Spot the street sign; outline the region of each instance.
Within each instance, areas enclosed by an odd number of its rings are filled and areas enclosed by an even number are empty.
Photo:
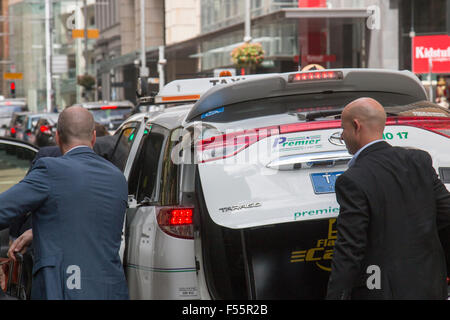
[[[99,38],[99,30],[97,29],[88,29],[87,32],[87,37],[90,39],[95,39]],[[72,37],[73,39],[80,38],[84,38],[84,33],[85,35],[84,29],[73,29],[72,32]]]
[[[23,73],[15,73],[9,72],[11,73],[4,73],[3,75],[3,79],[6,80],[22,80],[23,78]]]
[[[450,73],[450,35],[433,35],[431,36],[415,36],[412,40],[412,68],[414,73],[429,73],[431,69],[434,74]]]

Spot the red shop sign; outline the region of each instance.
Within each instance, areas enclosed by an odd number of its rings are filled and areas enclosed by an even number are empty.
[[[299,8],[306,7],[306,8],[323,7],[327,7],[326,0],[299,0],[298,5]]]
[[[429,61],[431,58],[432,64],[432,73],[438,74],[441,73],[450,73],[450,36],[446,35],[435,35],[431,36],[417,36],[412,39],[412,68],[414,73],[429,73],[430,69]]]

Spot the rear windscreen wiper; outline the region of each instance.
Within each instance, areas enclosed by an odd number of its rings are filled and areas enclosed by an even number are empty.
[[[333,110],[327,110],[317,111],[307,112],[297,113],[297,117],[301,120],[308,121],[312,121],[318,118],[326,117],[335,115],[335,116],[339,115],[340,116],[343,110],[344,109],[335,109]],[[395,112],[390,112],[386,110],[386,114],[389,116],[395,116],[398,114]]]
[[[326,117],[335,115],[339,115],[341,114],[343,109],[336,109],[332,110],[324,110],[320,111],[304,112],[297,112],[296,114],[299,119],[299,120],[310,121],[314,120],[318,118]]]

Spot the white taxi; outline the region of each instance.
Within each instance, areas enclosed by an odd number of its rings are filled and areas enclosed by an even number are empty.
[[[428,101],[425,90],[415,75],[407,71],[395,71],[363,69],[342,69],[305,72],[248,76],[243,79],[215,79],[213,88],[202,87],[199,83],[213,79],[180,80],[171,84],[176,90],[163,91],[155,98],[158,103],[188,103],[151,114],[143,115],[125,122],[117,133],[126,149],[127,159],[123,169],[129,183],[129,207],[126,218],[123,258],[131,299],[321,299],[325,297],[336,232],[335,224],[339,209],[334,192],[335,179],[345,170],[350,157],[340,136],[340,113],[346,104],[359,97],[373,97],[384,106],[388,115],[384,137],[392,145],[424,149],[432,155],[434,168],[450,190],[450,112]],[[198,85],[183,91],[183,84],[191,87],[195,81]],[[121,150],[120,141],[115,150]]]

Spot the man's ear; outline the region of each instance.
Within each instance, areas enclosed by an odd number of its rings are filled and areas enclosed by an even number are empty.
[[[59,131],[56,131],[55,136],[55,141],[58,146],[60,146],[60,138],[58,132]]]
[[[361,124],[358,119],[353,119],[352,122],[353,127],[355,131],[356,132],[360,131],[361,127]]]
[[[91,139],[92,147],[95,145],[96,139],[96,130],[93,131],[92,141]]]

